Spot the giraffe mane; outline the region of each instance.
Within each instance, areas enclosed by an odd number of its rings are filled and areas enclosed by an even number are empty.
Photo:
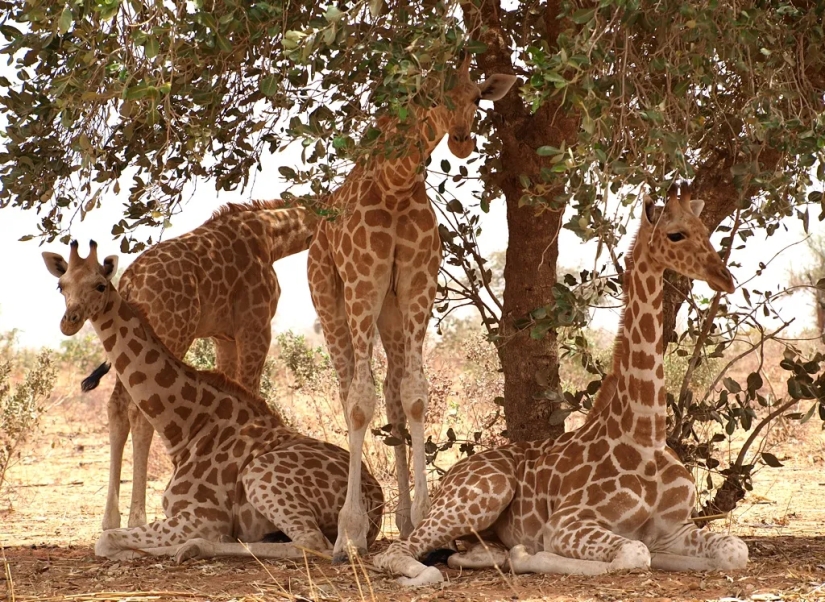
[[[268,404],[264,399],[241,384],[222,373],[214,370],[199,370],[187,364],[173,353],[157,334],[148,318],[145,309],[132,303],[122,297],[123,302],[127,304],[138,318],[148,334],[161,349],[180,366],[194,373],[198,381],[205,383],[227,394],[237,398],[245,402],[261,416],[271,416],[275,418],[279,426],[285,426],[285,421],[279,412]]]
[[[273,200],[253,200],[247,203],[228,203],[215,210],[208,220],[203,224],[205,225],[225,216],[244,212],[291,208],[298,205],[289,203],[282,199],[277,199]]]

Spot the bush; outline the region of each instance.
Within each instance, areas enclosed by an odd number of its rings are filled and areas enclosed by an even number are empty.
[[[199,370],[216,370],[216,349],[213,340],[209,338],[195,340],[184,357],[184,362]]]
[[[300,388],[319,379],[324,373],[332,370],[330,358],[320,347],[313,348],[308,345],[304,336],[294,334],[291,330],[276,336],[276,340],[280,358],[294,376],[296,384],[296,388]]]
[[[87,372],[95,368],[105,356],[105,354],[97,334],[92,330],[84,327],[82,332],[60,343],[60,350],[56,359],[62,363],[69,364],[73,367],[83,372]]]
[[[0,366],[0,489],[4,483],[6,473],[15,455],[26,440],[37,427],[43,411],[42,405],[48,398],[54,386],[56,374],[49,351],[42,351],[37,359],[35,367],[26,372],[23,382],[13,390],[10,383],[13,363],[8,360]]]

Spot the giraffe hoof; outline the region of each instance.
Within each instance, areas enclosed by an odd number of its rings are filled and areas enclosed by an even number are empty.
[[[332,564],[348,564],[352,561],[350,555],[346,552],[341,552],[337,553],[334,553],[332,557]],[[367,554],[367,550],[363,548],[354,548],[354,556],[363,558]]]
[[[179,547],[175,555],[176,564],[180,564],[187,560],[208,557],[213,554],[212,547],[212,542],[201,538],[197,538],[188,541]]]
[[[436,567],[427,567],[417,576],[413,578],[401,577],[396,580],[400,585],[408,587],[416,587],[439,584],[443,582],[444,578],[441,572]]]

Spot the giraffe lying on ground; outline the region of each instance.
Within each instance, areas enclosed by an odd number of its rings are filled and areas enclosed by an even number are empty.
[[[662,287],[665,268],[708,283],[715,291],[734,291],[733,278],[709,242],[709,233],[698,217],[704,204],[684,191],[680,198],[673,189],[664,208],[645,200],[641,224],[624,273],[625,310],[614,350],[612,373],[606,379],[584,426],[553,441],[518,443],[479,453],[459,462],[444,477],[431,511],[406,541],[395,542],[373,560],[377,566],[403,576],[402,583],[413,585],[442,581],[442,574],[434,567],[426,567],[416,560],[429,551],[451,544],[456,539],[476,540],[479,534],[488,545],[489,553],[478,546],[448,559],[449,566],[469,568],[508,564],[515,572],[598,574],[621,569],[705,570],[743,568],[748,560],[747,544],[735,537],[701,530],[690,520],[695,501],[695,486],[690,473],[666,445],[666,396],[663,367]]]
[[[469,79],[469,54],[458,73],[457,84],[429,109],[413,109],[407,123],[411,143],[402,157],[375,156],[365,165],[356,167],[327,201],[342,214],[335,221],[321,221],[309,249],[308,272],[311,294],[337,374],[349,435],[350,462],[347,500],[341,513],[333,557],[337,561],[345,560],[350,543],[362,553],[366,551],[367,520],[358,493],[363,441],[374,412],[376,396],[370,361],[376,327],[384,346],[388,363],[384,389],[388,420],[395,436],[403,438],[407,419],[412,444],[415,502],[411,508],[407,454],[404,445],[395,448],[396,474],[399,486],[399,501],[395,519],[402,536],[406,536],[430,509],[425,469],[424,426],[428,401],[428,387],[423,368],[422,348],[434,300],[441,257],[440,241],[435,215],[426,193],[424,162],[447,133],[450,152],[462,159],[475,149],[471,131],[479,101],[501,99],[515,82],[515,76],[495,74],[478,86]],[[387,139],[397,132],[398,122],[387,120],[378,123]]]
[[[318,217],[301,207],[285,207],[281,200],[247,204],[229,204],[219,209],[203,225],[179,237],[161,242],[142,253],[123,273],[118,286],[121,295],[140,311],[161,340],[176,357],[183,357],[195,339],[212,337],[216,343],[217,369],[252,391],[257,391],[271,339],[271,323],[281,293],[272,262],[307,249]],[[133,445],[133,482],[128,527],[146,524],[145,507],[148,457],[154,430],[118,379],[108,403],[110,462],[108,493],[102,526],[104,530],[120,527],[119,496],[123,449],[131,429]],[[108,368],[105,364],[83,382],[84,391],[93,389]],[[67,324],[69,334],[74,334],[83,324]]]
[[[126,301],[109,281],[116,272],[117,256],[107,256],[99,266],[95,244],[92,240],[88,258],[79,257],[77,242],[73,242],[68,263],[57,253],[42,253],[48,270],[57,278],[67,306],[60,326],[65,335],[76,332],[87,319],[92,323],[127,393],[137,404],[163,441],[175,467],[162,501],[167,518],[143,526],[103,531],[96,545],[95,554],[114,559],[126,559],[143,555],[174,555],[178,558],[249,554],[244,545],[233,541],[260,542],[265,535],[278,532],[287,536],[292,543],[253,543],[250,551],[258,557],[301,557],[299,546],[317,550],[331,550],[330,540],[337,532],[337,516],[344,503],[349,459],[346,450],[302,435],[287,427],[261,398],[219,373],[198,371],[183,363],[154,332],[138,308]],[[369,542],[376,537],[382,516],[383,494],[377,481],[364,469],[361,475],[361,501],[369,517]]]

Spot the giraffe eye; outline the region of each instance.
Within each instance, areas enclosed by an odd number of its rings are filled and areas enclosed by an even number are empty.
[[[687,237],[683,234],[684,233],[678,232],[675,233],[671,233],[667,234],[668,239],[673,242],[678,242],[683,240]]]
[[[60,292],[62,292],[63,289],[61,284],[59,282],[57,285],[57,290]]]
[[[106,288],[107,288],[106,285],[102,284],[100,284],[96,286],[96,290],[101,293],[105,292]]]

